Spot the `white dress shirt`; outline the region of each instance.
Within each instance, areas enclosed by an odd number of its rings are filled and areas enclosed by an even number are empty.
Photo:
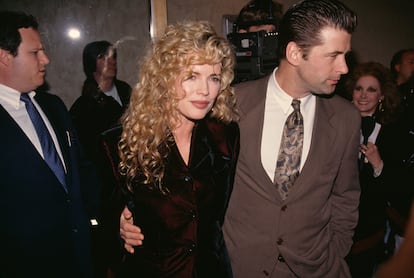
[[[274,181],[275,170],[280,147],[281,139],[286,120],[293,110],[291,105],[293,98],[281,89],[275,77],[276,67],[268,83],[265,104],[265,111],[261,147],[261,159],[263,167],[271,180]],[[314,119],[315,115],[316,99],[315,95],[309,94],[308,96],[301,98],[300,110],[304,121],[304,137],[302,153],[300,166],[300,170],[302,169],[307,157],[310,148]]]

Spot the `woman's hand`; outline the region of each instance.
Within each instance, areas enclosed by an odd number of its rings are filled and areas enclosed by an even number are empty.
[[[365,156],[374,169],[378,169],[383,167],[383,162],[381,158],[380,154],[376,145],[371,142],[368,142],[367,145],[361,144],[360,146],[360,150]]]

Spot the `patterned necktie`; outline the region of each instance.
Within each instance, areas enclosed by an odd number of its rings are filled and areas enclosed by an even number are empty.
[[[27,93],[23,93],[20,98],[25,104],[27,111],[35,129],[37,134],[43,151],[44,159],[50,168],[54,173],[66,191],[67,191],[65,174],[64,167],[60,158],[58,154],[52,138],[39,112],[34,105],[30,97]]]
[[[275,173],[275,177],[274,181],[283,201],[287,198],[289,189],[292,187],[299,174],[302,150],[303,146],[303,135],[304,131],[302,115],[300,111],[300,100],[294,99],[292,102],[292,106],[294,110],[287,118],[283,132],[276,168]]]

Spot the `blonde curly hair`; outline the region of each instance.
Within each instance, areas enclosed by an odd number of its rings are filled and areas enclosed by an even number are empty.
[[[191,65],[215,64],[219,63],[222,67],[220,90],[214,105],[208,116],[226,123],[236,120],[236,102],[233,89],[231,85],[234,75],[233,70],[235,59],[232,46],[226,39],[218,36],[213,28],[209,23],[202,21],[191,21],[178,23],[167,27],[164,35],[155,41],[151,49],[144,59],[140,67],[140,72],[138,82],[133,89],[129,106],[121,119],[123,130],[119,144],[120,161],[119,168],[121,175],[125,176],[127,188],[132,192],[134,181],[138,176],[142,177],[139,182],[146,184],[154,184],[159,190],[163,191],[162,182],[165,169],[165,160],[169,150],[168,146],[173,140],[171,132],[174,128],[173,123],[177,123],[179,116],[177,108],[178,97],[174,84],[179,75],[183,71],[188,71]]]

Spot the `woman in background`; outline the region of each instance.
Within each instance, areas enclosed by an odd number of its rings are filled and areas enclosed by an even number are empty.
[[[361,124],[361,139],[359,165],[361,190],[359,212],[359,219],[354,236],[354,243],[348,256],[347,261],[351,271],[352,277],[371,277],[379,263],[383,261],[385,254],[384,238],[386,223],[386,201],[383,172],[387,166],[383,159],[383,153],[386,148],[393,148],[386,143],[386,127],[391,124],[395,118],[398,110],[399,100],[395,84],[388,69],[379,63],[373,62],[368,62],[356,66],[346,83],[347,91],[350,96],[355,107],[360,111],[362,119]]]

